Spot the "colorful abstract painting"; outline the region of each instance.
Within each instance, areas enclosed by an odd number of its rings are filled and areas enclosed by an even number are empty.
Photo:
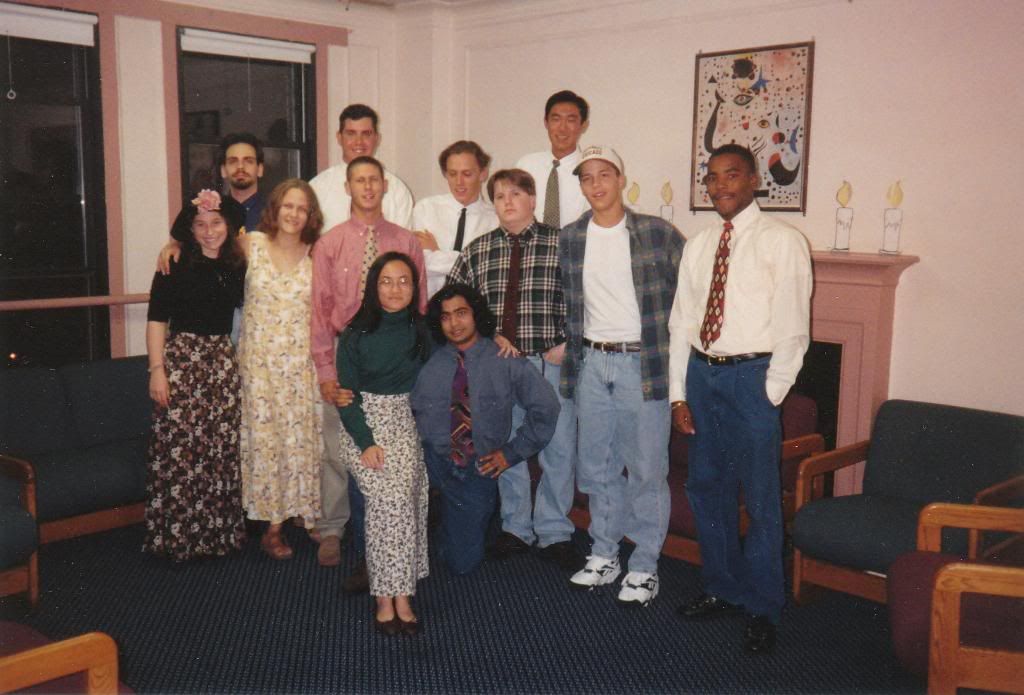
[[[762,47],[696,55],[695,93],[690,206],[692,210],[713,210],[703,183],[711,150],[722,145],[736,143],[750,148],[758,162],[763,184],[756,194],[761,209],[780,211],[805,211],[814,42]]]

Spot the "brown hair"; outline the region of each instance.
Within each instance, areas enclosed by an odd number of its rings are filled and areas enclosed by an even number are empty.
[[[442,174],[447,174],[447,161],[452,155],[459,154],[472,154],[475,158],[481,170],[486,169],[490,163],[491,157],[484,151],[480,145],[473,141],[463,140],[459,140],[445,148],[440,154],[438,160]]]
[[[534,179],[529,173],[521,169],[513,168],[500,170],[491,176],[487,184],[487,191],[490,199],[494,201],[494,189],[497,182],[504,181],[512,185],[521,189],[529,195],[536,196]]]
[[[324,224],[322,213],[315,193],[308,183],[300,179],[291,178],[283,181],[276,186],[271,193],[263,210],[258,228],[265,233],[272,239],[277,235],[279,229],[277,220],[283,199],[290,190],[297,189],[303,192],[306,196],[309,210],[306,224],[300,235],[300,242],[311,245],[317,241]]]

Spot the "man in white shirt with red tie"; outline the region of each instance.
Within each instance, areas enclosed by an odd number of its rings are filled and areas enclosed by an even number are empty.
[[[413,231],[423,248],[426,263],[428,296],[433,296],[445,283],[446,278],[463,248],[478,237],[498,227],[498,220],[493,207],[482,195],[482,186],[487,181],[490,156],[474,141],[460,140],[450,145],[441,152],[438,161],[449,188],[449,193],[427,197],[418,201],[413,210]]]
[[[516,167],[526,171],[533,177],[535,183],[537,216],[544,224],[557,230],[575,221],[590,207],[573,172],[582,158],[578,141],[589,125],[589,105],[584,98],[568,90],[562,90],[550,96],[545,105],[544,123],[551,147],[547,150],[526,155],[517,162]]]
[[[747,148],[733,144],[718,147],[710,157],[704,183],[720,220],[689,240],[684,250],[675,300],[669,324],[671,334],[669,384],[673,428],[690,436],[687,491],[697,526],[702,562],[703,594],[678,609],[686,620],[704,620],[743,610],[748,615],[743,642],[748,653],[768,653],[775,647],[775,631],[785,602],[782,557],[783,527],[779,476],[781,433],[779,406],[795,380],[809,344],[809,323],[812,276],[808,242],[796,228],[762,213],[753,198],[760,184],[755,158]],[[742,547],[738,527],[738,495],[741,488],[751,524]]]

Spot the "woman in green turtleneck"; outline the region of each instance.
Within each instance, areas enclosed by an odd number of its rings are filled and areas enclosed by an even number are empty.
[[[343,457],[366,499],[366,554],[371,593],[376,599],[375,629],[386,634],[416,634],[421,628],[410,602],[417,580],[428,575],[426,514],[429,489],[420,442],[408,397],[430,349],[426,327],[414,304],[420,281],[410,257],[392,251],[379,256],[368,271],[362,305],[338,343],[338,372],[340,385],[356,394],[351,405],[338,409],[344,426],[341,445]]]

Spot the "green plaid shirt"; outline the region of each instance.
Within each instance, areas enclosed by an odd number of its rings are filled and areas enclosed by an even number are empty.
[[[676,290],[680,262],[685,239],[674,226],[658,217],[633,213],[626,209],[626,227],[629,234],[632,274],[637,301],[641,312],[641,371],[644,400],[668,399],[669,319]],[[589,211],[575,221],[561,229],[559,241],[559,256],[566,307],[567,346],[561,370],[561,393],[566,398],[573,397],[583,353],[584,307],[583,274],[587,229],[593,214]]]
[[[558,259],[558,231],[536,221],[520,233],[522,248],[518,309],[518,321],[516,347],[528,355],[543,353],[562,342],[565,314],[561,276]],[[450,271],[446,283],[466,283],[480,292],[497,318],[500,329],[504,306],[512,246],[507,232],[500,227],[477,238],[463,250]]]

